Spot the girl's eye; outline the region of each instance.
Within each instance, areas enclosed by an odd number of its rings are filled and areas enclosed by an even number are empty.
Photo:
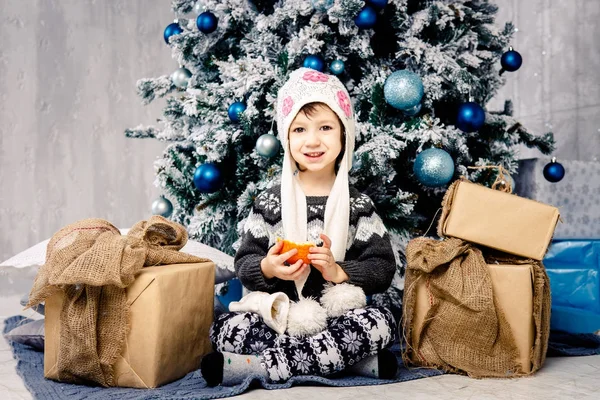
[[[298,133],[300,133],[304,131],[304,128],[300,127],[296,127],[293,131],[293,132]]]
[[[323,130],[329,131],[328,130],[334,129],[330,126],[327,125],[323,126],[320,128]]]

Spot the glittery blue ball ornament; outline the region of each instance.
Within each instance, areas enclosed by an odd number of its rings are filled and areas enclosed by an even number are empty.
[[[330,69],[331,73],[335,75],[339,75],[343,73],[345,68],[345,63],[341,60],[334,60],[330,65]]]
[[[311,0],[312,5],[315,10],[319,12],[327,12],[334,4],[334,0]]]
[[[424,88],[421,78],[416,74],[407,70],[400,70],[392,73],[386,80],[384,87],[384,95],[386,102],[396,109],[405,110],[410,109],[418,105],[421,101],[424,94]]]
[[[304,59],[303,63],[303,67],[308,68],[310,68],[316,70],[320,72],[323,72],[324,66],[325,64],[322,58],[318,55],[309,55]]]
[[[369,29],[374,27],[377,21],[377,13],[374,8],[369,6],[365,6],[358,14],[355,18],[354,21],[357,26],[362,29]]]
[[[234,102],[229,106],[228,111],[228,115],[231,121],[235,122],[239,122],[240,120],[241,114],[246,110],[246,106],[245,103],[241,102]]]
[[[207,164],[200,165],[195,171],[193,179],[193,182],[196,188],[202,193],[211,193],[219,190],[223,183],[222,173],[214,163],[205,163]]]
[[[430,187],[436,187],[443,186],[450,182],[454,174],[454,162],[451,156],[444,150],[436,148],[431,148],[423,151],[417,155],[413,167],[413,172],[421,184]]]
[[[485,121],[485,112],[483,108],[478,104],[474,102],[468,102],[460,105],[458,109],[458,113],[457,117],[456,126],[457,127],[464,132],[468,133],[477,131],[484,125]]]
[[[565,169],[562,164],[558,163],[554,157],[551,162],[546,165],[543,170],[543,174],[546,180],[552,183],[560,182],[564,177],[565,173]]]
[[[417,115],[420,111],[422,107],[422,106],[420,103],[415,106],[405,110],[403,110],[403,113],[408,116],[413,116]]]
[[[383,9],[388,4],[388,0],[366,0],[367,4],[377,9]]]
[[[166,27],[163,34],[164,39],[167,44],[169,44],[169,39],[171,36],[179,34],[183,32],[183,30],[179,25],[178,23],[173,22]]]
[[[201,32],[206,33],[211,33],[215,31],[217,27],[218,21],[217,17],[210,11],[206,11],[197,16],[196,23],[197,27]]]
[[[510,50],[504,53],[501,57],[501,63],[503,70],[510,71],[508,72],[513,72],[519,69],[522,64],[522,56],[517,51],[513,51],[511,47]]]

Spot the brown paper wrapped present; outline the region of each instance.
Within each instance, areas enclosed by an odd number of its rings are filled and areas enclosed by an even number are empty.
[[[533,260],[513,259],[501,255],[485,258],[477,247],[459,239],[451,238],[441,241],[424,238],[418,238],[411,241],[407,247],[407,268],[403,309],[403,334],[408,346],[403,354],[405,363],[420,366],[439,368],[450,372],[465,373],[473,377],[512,377],[526,375],[538,370],[544,364],[549,334],[550,304],[549,280],[541,263]]]
[[[114,367],[115,386],[143,388],[154,388],[180,378],[199,367],[201,358],[210,351],[209,329],[213,319],[214,282],[215,266],[211,261],[202,263],[178,264],[143,268],[134,281],[126,290],[127,302],[130,308],[130,326],[124,348]],[[57,365],[60,335],[60,317],[63,301],[63,293],[59,292],[46,300],[45,329],[44,376],[58,381]]]
[[[438,232],[440,236],[453,237],[511,254],[536,260],[542,260],[546,252],[553,235],[559,216],[558,208],[552,206],[473,183],[466,180],[458,180],[450,186],[444,198],[443,207],[443,212],[438,225]]]

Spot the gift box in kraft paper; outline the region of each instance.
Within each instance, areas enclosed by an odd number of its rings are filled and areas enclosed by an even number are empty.
[[[133,283],[126,290],[128,303],[130,307],[130,328],[122,353],[115,365],[115,378],[116,386],[141,388],[154,388],[178,379],[199,368],[201,358],[212,350],[208,332],[213,321],[215,264],[211,262],[204,263],[178,264],[144,268]],[[64,295],[58,294],[47,299],[45,306],[45,334],[44,377],[58,381],[57,365],[60,335],[60,316]]]
[[[533,289],[532,266],[527,264],[517,265],[488,264],[488,270],[490,274],[494,296],[494,305],[502,310],[514,336],[518,351],[520,356],[518,360],[522,366],[522,373],[527,374],[531,372],[532,366],[531,354],[534,343],[535,327],[533,317]],[[411,339],[413,344],[417,344],[420,336],[425,317],[430,307],[429,298],[426,279],[420,279],[416,285],[416,301],[413,318],[413,325]]]
[[[551,241],[559,216],[558,208],[511,194],[492,189],[466,181],[458,181],[449,190],[445,199],[444,209],[449,211],[440,221],[439,230],[440,235],[457,238],[501,251],[507,253],[536,260],[542,260]]]

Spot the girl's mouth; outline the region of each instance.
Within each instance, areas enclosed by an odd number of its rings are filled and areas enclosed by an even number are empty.
[[[317,160],[321,158],[324,154],[324,152],[315,152],[313,153],[305,153],[305,155],[308,159],[313,160]]]

